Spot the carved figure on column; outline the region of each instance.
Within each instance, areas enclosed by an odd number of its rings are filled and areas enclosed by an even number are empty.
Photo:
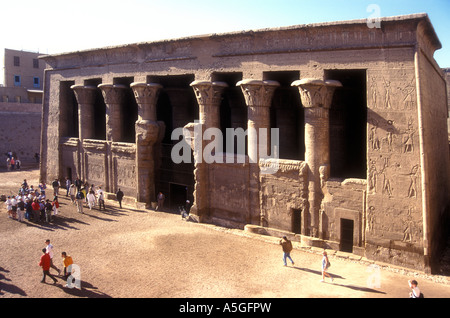
[[[101,84],[97,87],[101,89],[103,98],[106,105],[106,137],[107,141],[120,141],[122,133],[122,128],[120,123],[121,109],[122,104],[124,101],[126,85]]]
[[[257,138],[261,128],[266,130],[266,137],[268,137],[270,128],[270,107],[272,102],[272,98],[275,91],[280,84],[275,81],[251,80],[241,80],[236,85],[241,87],[248,109],[248,154],[250,163],[249,213],[247,216],[247,223],[258,223],[263,226],[266,220],[261,217],[260,196],[260,183],[259,179],[261,171],[260,172],[259,161],[260,155],[264,156],[268,155],[268,151],[270,148],[270,138]]]
[[[71,86],[72,91],[73,90],[79,106],[78,110],[79,136],[80,140],[91,138],[93,137],[94,125],[94,115],[93,117],[94,110],[93,108],[96,100],[97,88],[94,86],[75,85]]]
[[[330,162],[329,153],[329,109],[331,105],[334,92],[337,88],[343,86],[340,82],[332,80],[325,81],[321,79],[302,79],[292,83],[292,86],[298,87],[303,107],[305,108],[305,158],[310,170],[308,174],[308,178],[309,184],[308,188],[309,192],[309,211],[311,216],[310,233],[315,237],[321,236],[320,221],[320,210],[324,196],[322,187],[328,175],[321,173],[321,167],[329,167]]]
[[[198,81],[194,81],[189,85],[193,88],[199,107],[199,122],[189,124],[184,127],[190,131],[194,131],[194,138],[189,141],[194,153],[195,166],[194,173],[195,182],[194,193],[194,200],[191,212],[193,215],[198,217],[200,222],[204,217],[209,215],[210,198],[208,168],[203,159],[203,150],[205,146],[205,141],[199,136],[195,132],[201,132],[201,136],[207,128],[220,128],[220,105],[222,98],[223,91],[228,85],[222,82]]]
[[[84,180],[86,179],[86,175],[88,170],[86,166],[86,161],[83,144],[84,139],[94,138],[95,125],[94,120],[94,106],[97,94],[97,88],[94,86],[74,85],[70,87],[74,92],[78,105],[78,123],[79,127],[78,131],[79,135],[79,140],[77,164],[77,174]]]
[[[153,83],[133,83],[129,86],[132,88],[138,107],[138,119],[135,124],[136,132],[136,169],[138,201],[149,204],[156,198],[155,181],[155,158],[156,156],[154,146],[157,141],[161,139],[161,135],[164,130],[164,123],[157,122],[156,109],[156,105],[162,85]]]

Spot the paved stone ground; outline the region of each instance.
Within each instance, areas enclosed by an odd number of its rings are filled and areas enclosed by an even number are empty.
[[[413,273],[392,267],[381,267],[379,286],[368,286],[368,278],[374,273],[369,271],[368,263],[334,255],[330,257],[332,264],[330,272],[335,282],[321,283],[320,267],[321,259],[319,251],[307,250],[298,247],[291,253],[296,265],[283,267],[281,247],[277,243],[278,239],[250,234],[240,230],[224,229],[216,226],[182,221],[180,215],[151,211],[134,210],[129,208],[119,209],[116,202],[107,201],[107,211],[90,210],[85,208],[85,214],[79,214],[61,190],[60,201],[60,214],[54,223],[48,224],[23,223],[7,218],[3,203],[0,204],[0,247],[0,298],[91,298],[102,297],[125,298],[360,298],[407,298],[409,293],[407,280],[415,278],[427,298],[450,298],[450,286],[448,277],[429,276],[422,273]],[[50,239],[55,248],[56,265],[62,269],[60,254],[63,250],[71,255],[81,270],[82,290],[64,288],[64,280],[59,277],[57,285],[40,283],[41,271],[38,263],[45,239]],[[38,170],[33,169],[11,172],[0,172],[0,194],[18,188],[24,177],[33,185],[38,185]]]

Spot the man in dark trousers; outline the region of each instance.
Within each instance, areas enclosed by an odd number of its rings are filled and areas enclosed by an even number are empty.
[[[41,281],[41,283],[45,283],[46,276],[49,276],[53,281],[55,285],[57,281],[56,279],[49,271],[51,265],[51,261],[50,256],[47,252],[45,248],[43,249],[42,250],[43,254],[40,259],[39,266],[41,266],[43,271],[43,277]]]
[[[124,196],[124,193],[122,192],[120,188],[119,187],[117,194],[116,192],[116,197],[119,203],[120,207],[121,209],[122,207],[122,200]]]

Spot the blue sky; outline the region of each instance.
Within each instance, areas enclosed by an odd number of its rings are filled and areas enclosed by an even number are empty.
[[[39,52],[45,54],[51,54],[124,44],[174,38],[211,33],[216,33],[313,23],[368,18],[373,12],[366,11],[370,4],[379,5],[381,17],[418,13],[428,13],[438,36],[444,48],[436,52],[435,57],[441,67],[450,67],[450,0],[315,0],[229,0],[225,1],[189,0],[18,0],[15,1],[2,1],[0,25],[2,32],[0,39],[0,55],[3,55],[4,48]]]

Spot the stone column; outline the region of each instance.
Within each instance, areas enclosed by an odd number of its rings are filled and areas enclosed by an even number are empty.
[[[259,176],[260,172],[259,165],[259,161],[260,155],[267,156],[270,148],[270,108],[274,92],[279,85],[277,81],[244,80],[237,83],[236,85],[241,87],[248,109],[248,151],[250,171],[249,200],[249,204],[250,210],[247,219],[247,223],[264,225],[266,220],[261,214],[259,195],[260,187]],[[260,129],[266,129],[266,140],[257,137],[261,136]]]
[[[106,107],[106,139],[107,143],[106,162],[106,180],[105,191],[110,192],[114,191],[114,171],[112,151],[112,142],[120,142],[122,135],[121,112],[122,104],[123,104],[127,87],[124,85],[102,84],[97,86],[101,90]]]
[[[153,83],[132,83],[130,86],[132,89],[138,105],[138,119],[135,124],[136,130],[136,164],[137,190],[137,201],[144,202],[149,206],[151,202],[156,200],[155,185],[155,153],[154,144],[158,141],[160,136],[164,131],[164,125],[157,122],[156,109],[156,105],[162,85]]]
[[[125,95],[125,90],[128,88],[124,85],[102,84],[97,86],[101,89],[105,104],[106,104],[106,140],[112,142],[119,142],[122,136],[122,132],[123,128],[121,122],[121,111],[122,105],[124,101]]]
[[[203,158],[203,150],[206,144],[202,137],[205,130],[209,128],[216,128],[220,129],[220,105],[223,91],[228,85],[222,82],[199,81],[195,81],[190,84],[194,91],[199,107],[199,122],[189,126],[194,128],[195,133],[201,132],[201,136],[195,135],[191,143],[194,153],[195,166],[194,175],[195,179],[194,198],[194,203],[191,209],[191,214],[198,217],[200,222],[203,216],[208,216],[210,207],[208,167]]]
[[[329,146],[329,110],[334,92],[336,88],[341,86],[341,83],[337,81],[324,81],[320,79],[304,79],[293,82],[292,85],[298,87],[305,113],[305,160],[309,168],[308,176],[309,186],[309,211],[311,219],[310,230],[309,236],[316,237],[321,236],[320,223],[320,212],[323,195],[322,186],[324,181],[328,178],[330,161]]]
[[[78,159],[78,175],[82,180],[86,180],[86,172],[87,170],[83,144],[84,139],[93,138],[95,129],[94,126],[94,106],[96,98],[97,90],[98,89],[94,86],[74,85],[70,87],[73,90],[77,100],[78,106],[78,120],[79,130]]]

